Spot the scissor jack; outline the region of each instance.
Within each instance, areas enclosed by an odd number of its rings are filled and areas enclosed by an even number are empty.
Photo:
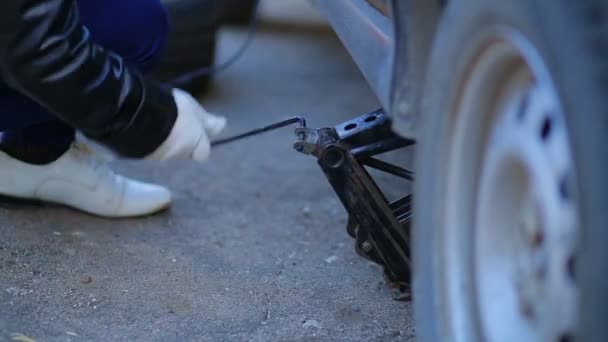
[[[387,279],[401,291],[409,291],[411,265],[410,258],[410,227],[412,215],[412,198],[410,193],[390,203],[365,167],[370,167],[410,181],[414,179],[414,173],[402,167],[374,158],[380,154],[413,145],[415,141],[397,136],[391,129],[390,119],[381,109],[330,128],[313,129],[302,127],[295,130],[298,140],[293,146],[299,152],[317,157],[319,165],[349,214],[347,231],[355,240],[355,248],[359,255],[383,266]]]
[[[321,168],[349,214],[347,231],[355,240],[355,249],[359,255],[383,266],[386,278],[395,290],[397,299],[408,299],[411,269],[410,252],[410,227],[412,215],[412,198],[410,193],[390,203],[365,167],[373,168],[410,181],[415,179],[412,171],[376,158],[377,155],[413,145],[415,141],[397,136],[392,130],[390,119],[382,109],[339,124],[334,127],[315,129],[307,128],[305,119],[298,116],[261,128],[214,142],[211,146],[217,146],[297,123],[300,126],[294,131],[298,139],[293,146],[299,152],[316,157]]]

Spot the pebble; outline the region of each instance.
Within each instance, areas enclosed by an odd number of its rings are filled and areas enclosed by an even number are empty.
[[[25,296],[34,292],[32,289],[25,289],[21,288],[11,287],[12,288],[7,288],[5,291],[10,294],[14,296]]]
[[[88,284],[92,282],[93,280],[91,276],[85,276],[82,281],[84,284]]]
[[[330,264],[334,262],[338,259],[337,256],[333,255],[325,259],[325,262],[328,264]]]
[[[316,320],[306,320],[303,325],[303,328],[310,328],[321,329],[321,324]]]

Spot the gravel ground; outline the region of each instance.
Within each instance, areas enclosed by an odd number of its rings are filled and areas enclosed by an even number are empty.
[[[0,203],[0,341],[29,337],[38,341],[326,341],[413,341],[411,304],[393,301],[384,285],[380,268],[358,257],[345,230],[346,214],[313,159],[298,154],[290,148],[294,138],[290,129],[216,149],[209,163],[200,166],[192,163],[116,162],[115,168],[130,175],[172,187],[176,202],[168,212],[149,218],[117,221],[94,218],[67,209]],[[227,135],[304,112],[311,126],[328,126],[377,108],[377,102],[351,60],[332,33],[324,28],[283,26],[263,28],[242,61],[216,78],[212,91],[201,99],[210,110],[227,115],[231,124]],[[219,60],[229,56],[245,38],[244,30],[232,29],[223,31]]]

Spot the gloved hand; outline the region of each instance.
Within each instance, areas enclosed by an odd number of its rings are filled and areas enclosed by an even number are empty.
[[[200,103],[191,94],[179,89],[173,89],[173,94],[177,107],[177,118],[173,127],[168,137],[162,145],[145,159],[165,160],[170,159],[192,159],[199,162],[205,161],[209,158],[210,152],[210,140],[221,133],[226,125],[226,120],[224,117],[213,115],[206,111]]]

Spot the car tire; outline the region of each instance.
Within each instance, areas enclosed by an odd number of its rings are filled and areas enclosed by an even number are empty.
[[[153,76],[160,81],[169,83],[178,77],[198,69],[210,67],[214,64],[215,58],[217,28],[221,20],[222,10],[221,1],[213,0],[162,0],[167,9],[170,26],[170,30],[166,47],[161,57]],[[185,84],[179,84],[183,88],[192,92],[204,91],[210,85],[211,75],[204,75],[190,80]]]
[[[432,50],[421,111],[421,132],[417,147],[413,257],[414,265],[413,284],[417,339],[424,341],[608,341],[608,268],[608,223],[608,133],[608,2],[591,0],[550,2],[521,0],[501,1],[462,0],[449,2],[442,16]]]
[[[245,25],[249,24],[255,11],[255,7],[258,1],[259,0],[223,0],[224,6],[223,15],[223,19],[226,23],[238,25]]]

